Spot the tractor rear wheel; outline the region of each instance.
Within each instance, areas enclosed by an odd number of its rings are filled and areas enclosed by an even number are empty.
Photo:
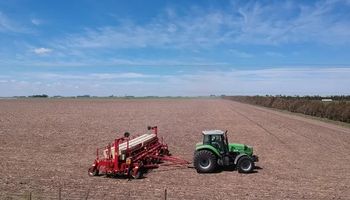
[[[243,157],[238,160],[237,167],[239,173],[250,173],[254,170],[255,166],[253,161],[249,157],[245,156]]]
[[[210,173],[216,170],[217,166],[217,157],[211,151],[205,150],[199,150],[201,151],[196,151],[194,157],[194,166],[198,173]]]

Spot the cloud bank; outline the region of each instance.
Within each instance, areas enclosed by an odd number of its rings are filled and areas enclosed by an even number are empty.
[[[350,94],[350,68],[325,68],[316,70],[312,68],[304,67],[306,68],[279,68],[248,70],[236,70],[224,71],[216,70],[200,71],[195,73],[165,74],[162,75],[156,74],[128,72],[130,73],[50,73],[33,73],[10,75],[4,77],[0,79],[0,91],[4,91],[0,96],[30,95],[40,93],[45,93],[51,95],[82,95],[87,94],[101,96],[107,96],[111,95],[120,96],[128,95],[143,96],[149,95],[170,96],[186,95],[187,96],[207,95],[214,94],[219,95],[223,94],[230,95],[280,94],[291,95],[323,95],[346,94]],[[26,91],[25,95],[22,91]]]

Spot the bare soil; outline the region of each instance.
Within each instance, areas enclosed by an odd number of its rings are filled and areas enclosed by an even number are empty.
[[[0,100],[0,157],[1,161],[0,180],[0,199],[24,199],[27,192],[32,192],[32,199],[57,199],[61,187],[61,199],[146,199],[164,199],[164,190],[167,189],[167,199],[346,199],[350,199],[350,129],[332,124],[231,101],[218,99],[186,99],[114,100],[99,99],[91,100],[54,100],[32,99],[30,100]],[[118,179],[102,177],[89,177],[86,172],[94,160],[96,147],[102,147],[127,131],[133,134],[145,133],[147,125],[158,125],[159,135],[163,136],[173,154],[191,161],[196,142],[202,141],[201,131],[207,129],[218,129],[229,130],[229,141],[248,144],[254,147],[254,152],[261,158],[255,174],[240,174],[236,171],[224,171],[212,174],[197,174],[194,169],[161,167],[148,174],[144,179],[136,180]]]

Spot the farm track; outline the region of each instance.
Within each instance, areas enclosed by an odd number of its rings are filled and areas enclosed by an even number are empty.
[[[102,199],[128,198],[137,199],[164,199],[164,188],[167,188],[168,199],[337,199],[347,199],[350,195],[350,129],[318,121],[232,101],[216,99],[110,100],[0,100],[0,155],[2,169],[0,173],[0,199],[25,199],[24,193],[31,191],[34,199],[57,199],[60,187],[63,199]],[[116,179],[101,177],[87,177],[87,168],[92,164],[96,147],[104,146],[126,130],[134,134],[143,133],[147,125],[158,125],[160,134],[168,144],[171,152],[175,155],[191,160],[195,143],[201,140],[201,131],[207,129],[227,129],[232,142],[245,143],[254,147],[254,151],[260,158],[260,162],[256,164],[261,168],[256,173],[245,175],[240,174],[235,171],[227,171],[211,174],[197,174],[194,169],[185,168],[177,169],[163,167],[148,174],[146,178],[139,180]]]

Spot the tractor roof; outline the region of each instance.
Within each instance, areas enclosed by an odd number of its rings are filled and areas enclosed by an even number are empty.
[[[205,135],[223,135],[224,133],[224,131],[220,130],[206,130],[201,132]]]

